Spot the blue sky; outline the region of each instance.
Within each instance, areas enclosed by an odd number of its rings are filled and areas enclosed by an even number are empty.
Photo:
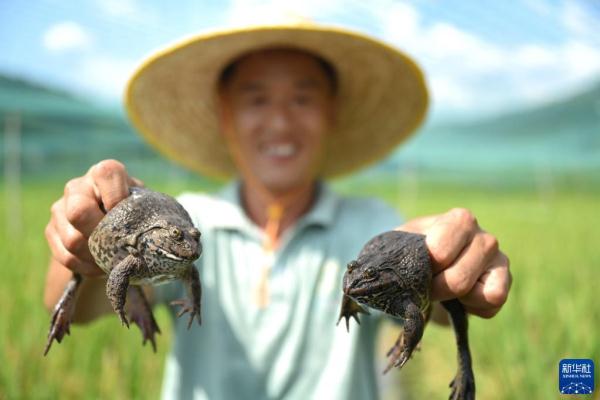
[[[509,2],[498,1],[432,0],[410,1],[375,0],[368,2],[357,0],[324,0],[260,1],[256,0],[202,1],[82,0],[78,1],[42,0],[35,1],[1,0],[0,5],[0,73],[23,77],[67,89],[104,102],[118,104],[127,77],[143,57],[160,47],[179,38],[213,28],[271,21],[285,15],[299,15],[321,23],[333,24],[362,31],[388,42],[411,54],[424,69],[433,95],[433,114],[437,116],[491,113],[544,103],[581,90],[600,80],[600,2],[569,0],[517,0]]]

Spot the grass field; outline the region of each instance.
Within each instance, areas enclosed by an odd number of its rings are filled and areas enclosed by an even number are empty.
[[[592,358],[596,364],[596,385],[600,384],[598,373],[600,366],[600,306],[597,286],[600,279],[600,192],[587,189],[544,190],[543,195],[531,190],[499,190],[471,187],[410,186],[410,190],[375,184],[368,187],[344,183],[337,188],[344,192],[378,195],[401,208],[406,217],[439,212],[455,206],[469,207],[475,212],[481,225],[497,235],[505,252],[510,255],[514,282],[509,300],[500,314],[491,320],[470,318],[470,336],[479,399],[559,399],[557,377],[558,363],[561,358]],[[170,342],[169,320],[166,311],[160,308],[156,317],[164,333],[158,339],[158,354],[154,355],[150,348],[141,348],[139,331],[121,329],[112,316],[88,326],[77,327],[64,345],[55,346],[47,358],[41,357],[49,318],[42,306],[42,294],[49,253],[43,235],[50,203],[61,194],[61,184],[28,184],[22,190],[22,217],[22,229],[7,227],[5,195],[0,196],[2,215],[0,244],[0,399],[97,399],[154,399],[159,397],[164,357]],[[423,338],[422,348],[401,372],[391,371],[386,381],[385,398],[396,398],[396,382],[401,378],[409,399],[446,399],[449,393],[447,386],[456,368],[454,339],[449,329],[429,325]],[[381,358],[397,336],[397,328],[386,327],[381,336]],[[162,188],[177,194],[177,184]]]

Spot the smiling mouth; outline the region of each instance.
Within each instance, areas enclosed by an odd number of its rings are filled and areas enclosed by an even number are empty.
[[[298,146],[296,144],[287,142],[288,143],[280,143],[266,144],[261,147],[261,152],[268,157],[283,158],[291,157],[297,154],[299,150]]]
[[[158,253],[164,256],[169,259],[177,261],[183,261],[184,259],[169,252],[159,247],[157,247],[157,249]]]

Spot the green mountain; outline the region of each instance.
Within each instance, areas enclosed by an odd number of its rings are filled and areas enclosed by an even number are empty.
[[[464,134],[479,134],[483,132],[487,135],[507,135],[511,136],[534,135],[548,136],[561,131],[580,132],[584,131],[589,135],[595,133],[600,134],[600,82],[583,92],[533,109],[526,109],[481,120],[465,123],[446,124],[444,128],[462,132]]]
[[[449,122],[426,125],[407,145],[399,150],[389,161],[398,168],[407,166],[414,170],[459,175],[500,175],[504,177],[519,175],[595,174],[600,177],[600,83],[585,91],[567,98],[535,108],[526,109],[473,121]]]
[[[180,174],[184,172],[159,157],[131,128],[125,118],[119,111],[93,103],[69,93],[18,79],[0,75],[0,118],[2,130],[6,129],[4,121],[8,118],[17,119],[21,136],[20,140],[21,170],[24,175],[38,177],[51,176],[68,177],[84,173],[94,163],[105,158],[115,158],[123,161],[141,176],[151,175],[157,172],[164,174]],[[3,150],[0,155],[2,164],[7,153],[17,151],[8,143],[3,143]]]
[[[586,174],[600,177],[600,83],[586,91],[557,102],[534,108],[473,121],[426,124],[418,134],[386,160],[366,173],[414,174],[460,180],[508,180],[541,175],[548,177],[563,174]],[[20,150],[21,170],[25,175],[37,177],[55,176],[68,177],[84,173],[91,164],[106,158],[114,158],[124,161],[131,171],[144,179],[148,177],[167,178],[192,176],[159,156],[134,132],[121,111],[96,104],[69,93],[18,79],[0,75],[0,129],[4,130],[4,119],[18,117],[21,134]],[[3,141],[0,162],[4,163],[5,155],[15,151],[11,144]]]

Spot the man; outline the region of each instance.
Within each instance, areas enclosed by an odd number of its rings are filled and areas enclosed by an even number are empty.
[[[428,99],[420,70],[404,55],[380,43],[351,32],[309,25],[292,25],[242,29],[193,38],[150,59],[133,77],[127,92],[127,107],[132,121],[151,143],[169,156],[204,175],[240,177],[217,196],[188,193],[178,197],[202,233],[204,253],[197,264],[203,283],[203,325],[187,331],[187,322],[175,320],[175,343],[167,361],[163,398],[229,399],[288,398],[364,399],[377,397],[373,364],[374,342],[379,316],[364,316],[361,326],[336,326],[341,298],[341,280],[347,261],[354,258],[364,243],[378,233],[395,228],[423,233],[435,264],[432,299],[460,298],[469,313],[488,318],[496,314],[506,300],[511,282],[507,257],[499,250],[496,238],[482,230],[469,210],[454,209],[442,214],[419,218],[402,224],[395,211],[377,201],[341,198],[331,192],[321,179],[348,173],[382,157],[419,125]],[[107,210],[128,194],[128,186],[141,184],[128,174],[123,164],[110,159],[92,166],[86,175],[67,182],[64,196],[54,204],[46,235],[53,254],[47,279],[45,305],[51,310],[74,270],[85,276],[74,320],[84,323],[111,311],[104,293],[104,279],[92,278],[101,274],[87,250],[87,237]],[[155,304],[177,298],[182,287],[171,283],[148,291]]]

